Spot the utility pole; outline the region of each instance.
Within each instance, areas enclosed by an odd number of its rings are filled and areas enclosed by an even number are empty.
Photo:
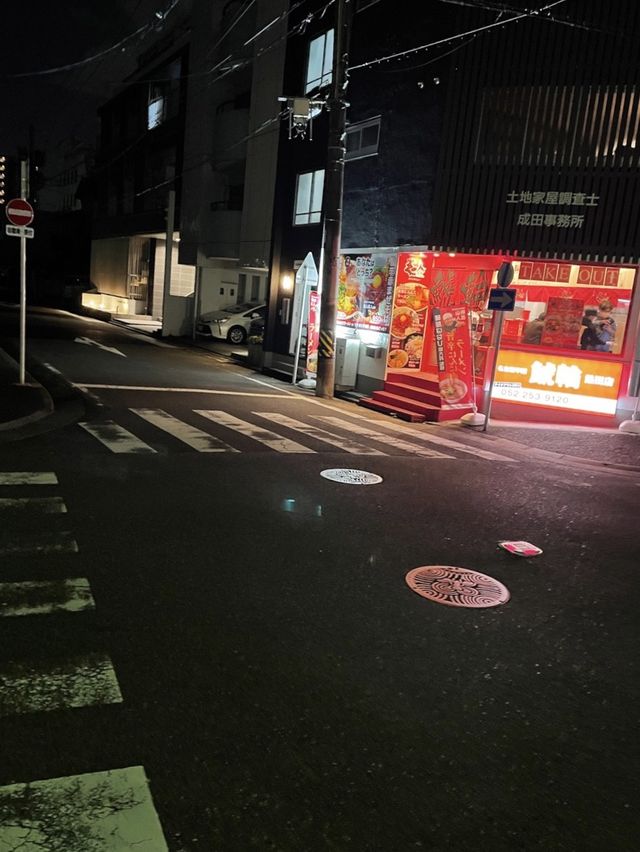
[[[334,396],[335,376],[335,344],[336,308],[341,240],[343,181],[346,146],[346,93],[349,40],[355,0],[337,0],[331,92],[327,102],[329,113],[329,128],[328,153],[323,196],[323,253],[322,286],[320,308],[320,324],[316,396],[330,398]]]
[[[19,384],[24,385],[26,381],[26,239],[24,235],[20,237],[20,309],[19,332]],[[29,160],[21,160],[21,198],[27,200],[29,191]]]

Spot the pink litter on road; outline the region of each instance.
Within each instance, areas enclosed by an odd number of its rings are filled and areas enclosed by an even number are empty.
[[[542,554],[543,550],[526,541],[499,541],[498,546],[515,555],[526,557],[532,557]]]

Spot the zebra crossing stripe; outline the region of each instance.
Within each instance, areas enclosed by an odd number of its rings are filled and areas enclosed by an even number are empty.
[[[40,540],[32,538],[28,540],[7,541],[0,546],[0,554],[20,554],[43,553],[77,553],[79,550],[78,545],[75,539],[70,538],[71,532],[61,532],[52,540]]]
[[[314,453],[315,451],[292,440],[287,439],[273,432],[242,420],[223,411],[213,410],[196,410],[196,412],[218,424],[234,430],[275,450],[282,453]]]
[[[0,472],[0,485],[8,485],[12,486],[21,485],[54,485],[59,483],[55,473],[51,472]]]
[[[131,411],[199,452],[239,452],[235,448],[199,429],[174,417],[161,409],[146,409],[130,408]]]
[[[63,850],[67,852],[88,852],[92,850],[111,852],[134,849],[138,852],[169,852],[152,798],[144,769],[141,765],[119,769],[12,784],[0,788],[0,849],[30,852],[37,850]]]
[[[253,412],[257,416],[270,420],[280,425],[303,433],[322,442],[329,443],[336,448],[344,450],[349,453],[364,455],[386,455],[381,451],[364,445],[336,434],[303,422],[279,413]]]
[[[34,509],[45,514],[50,514],[67,513],[67,507],[61,497],[29,498],[24,497],[22,498],[0,498],[0,511],[10,510],[21,510],[21,511]]]
[[[467,444],[434,434],[428,433],[419,433],[410,431],[404,426],[392,421],[384,422],[384,428],[403,433],[421,442],[430,443],[453,449],[476,456],[485,460],[514,462],[515,459],[487,450],[480,448],[473,447]],[[354,413],[349,413],[350,417],[369,422],[367,418]]]
[[[336,417],[324,416],[313,416],[313,419],[318,419],[337,427],[363,436],[370,440],[386,444],[405,452],[431,458],[451,459],[455,457],[438,451],[417,446],[409,442],[393,436],[382,433],[362,425],[362,426]]]
[[[123,701],[115,672],[110,659],[106,654],[92,653],[84,656],[58,662],[42,660],[12,663],[0,670],[0,717],[20,714],[96,705],[119,703]]]
[[[0,583],[0,617],[39,615],[63,612],[78,612],[96,608],[88,580],[84,578],[74,578],[57,581],[32,581],[12,583]]]
[[[96,438],[110,450],[115,453],[155,454],[156,450],[139,439],[129,431],[112,421],[104,421],[96,424],[84,423],[78,423],[81,427]]]

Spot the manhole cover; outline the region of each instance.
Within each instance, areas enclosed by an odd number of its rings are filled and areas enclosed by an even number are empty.
[[[451,566],[435,565],[415,568],[407,574],[405,579],[409,587],[418,594],[433,601],[450,606],[473,608],[486,608],[506,603],[510,598],[510,593],[504,585],[493,578],[473,570]]]
[[[353,469],[328,469],[321,472],[321,476],[333,481],[348,484],[361,485],[380,484],[383,480],[381,476],[365,471]]]

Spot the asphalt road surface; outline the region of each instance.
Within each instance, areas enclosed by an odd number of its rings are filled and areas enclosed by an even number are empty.
[[[524,454],[491,458],[469,443],[450,446],[452,431],[404,424],[344,402],[326,403],[208,353],[179,348],[96,321],[49,313],[30,320],[29,353],[83,389],[86,402],[81,417],[54,420],[32,437],[0,444],[0,852],[102,852],[108,850],[192,852],[337,852],[412,852],[416,850],[636,852],[639,845],[637,478],[544,463]],[[449,607],[420,596],[406,582],[408,571],[435,564],[482,572],[508,588],[508,602],[487,608]],[[365,470],[383,478],[377,485],[342,484],[320,474],[334,468]],[[497,547],[503,539],[528,540],[544,550],[528,560]],[[465,576],[446,588],[465,593]]]

